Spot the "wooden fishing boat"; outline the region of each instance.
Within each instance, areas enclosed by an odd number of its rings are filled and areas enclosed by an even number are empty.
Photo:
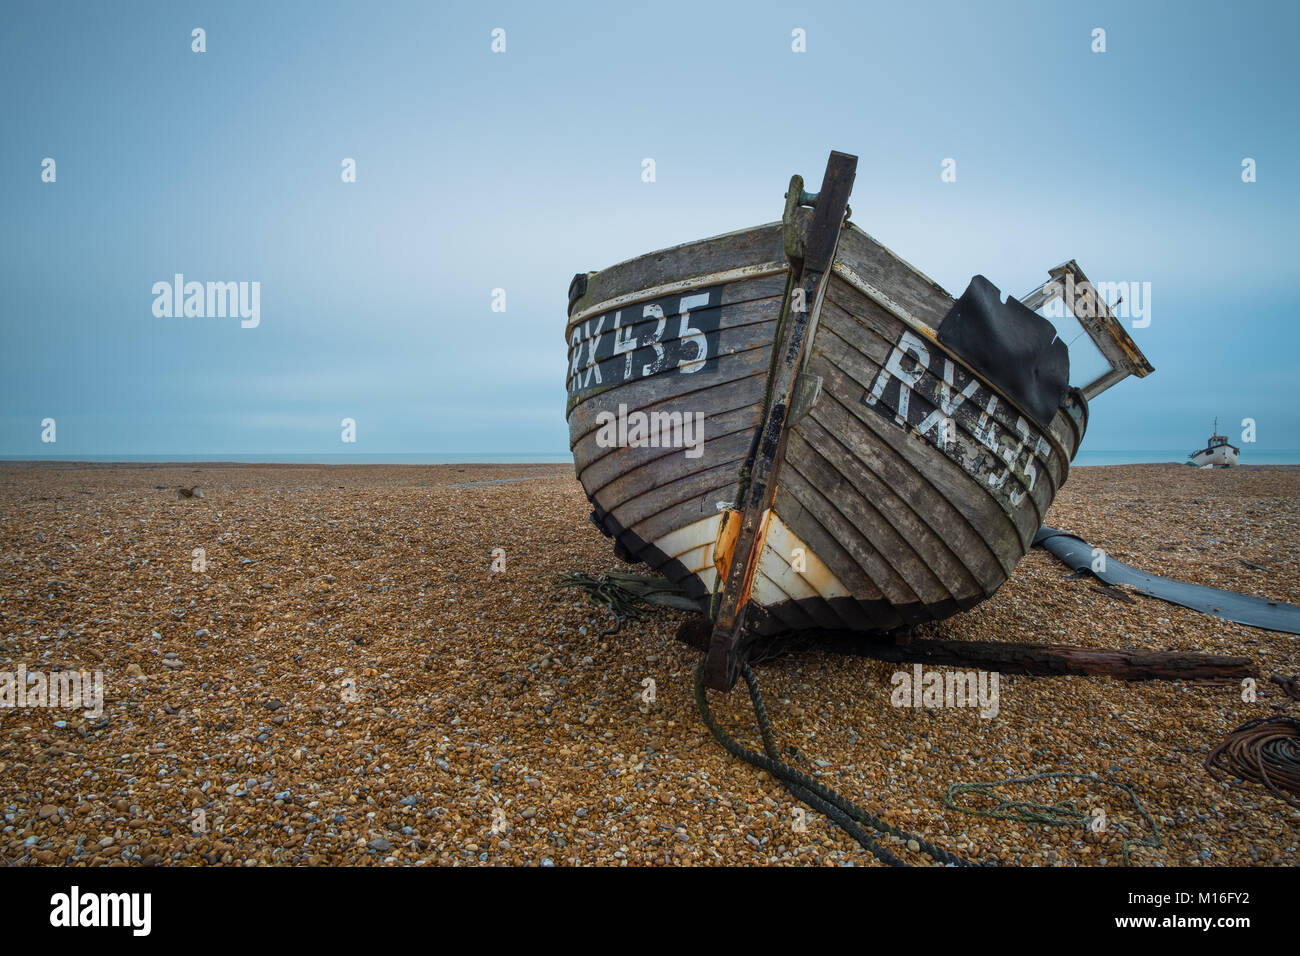
[[[1022,300],[1007,299],[982,275],[957,300],[847,219],[856,158],[832,152],[820,192],[810,195],[798,175],[791,180],[781,221],[667,249],[575,277],[569,291],[567,413],[577,476],[593,506],[592,519],[626,560],[647,562],[698,601],[711,623],[705,681],[714,688],[730,688],[742,660],[781,635],[852,632],[869,635],[951,615],[993,595],[1027,551],[1085,433],[1089,401],[1128,375],[1145,376],[1152,368],[1073,260],[1049,271],[1049,279]],[[1060,297],[1110,366],[1096,379],[1071,387],[1067,348],[1048,319],[1036,313]]]

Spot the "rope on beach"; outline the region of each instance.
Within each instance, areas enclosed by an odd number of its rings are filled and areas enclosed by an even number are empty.
[[[1090,774],[1063,772],[1044,772],[1025,777],[987,782],[955,783],[948,787],[944,797],[944,808],[976,816],[1025,822],[1047,826],[1078,826],[1088,829],[1092,824],[1093,816],[1070,801],[1063,800],[1048,804],[1025,800],[1000,799],[993,791],[997,788],[1049,779],[1064,779],[1098,783],[1121,790],[1129,796],[1136,810],[1152,829],[1152,835],[1144,838],[1130,837],[1123,842],[1121,849],[1124,866],[1130,866],[1130,847],[1135,846],[1160,847],[1162,842],[1157,822],[1143,806],[1134,791],[1128,785]],[[998,802],[991,808],[978,809],[958,805],[953,798],[966,793],[979,793]]]
[[[832,820],[847,832],[867,851],[885,864],[902,867],[908,865],[877,842],[880,833],[887,834],[904,843],[913,840],[918,848],[937,861],[954,866],[972,866],[976,865],[947,852],[914,835],[896,828],[861,808],[808,775],[788,765],[782,760],[754,673],[748,664],[741,664],[741,673],[748,687],[766,755],[752,751],[738,743],[723,730],[711,713],[704,684],[703,659],[695,669],[695,699],[704,722],[720,745],[735,757],[766,771],[779,780],[794,797]],[[874,835],[867,828],[876,831]]]
[[[1270,679],[1280,685],[1290,699],[1279,705],[1273,715],[1254,719],[1239,726],[1206,758],[1205,767],[1214,778],[1233,777],[1264,785],[1274,796],[1300,809],[1300,721],[1283,711],[1295,700],[1300,700],[1300,679],[1273,674]]]
[[[577,571],[563,576],[559,582],[562,587],[572,587],[584,592],[592,603],[605,608],[614,617],[614,625],[597,635],[602,638],[618,634],[625,620],[640,621],[646,619],[654,606],[699,612],[699,606],[684,595],[676,585],[661,576],[606,571],[597,578]]]

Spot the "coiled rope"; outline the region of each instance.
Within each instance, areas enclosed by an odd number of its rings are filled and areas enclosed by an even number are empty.
[[[1270,679],[1280,685],[1290,699],[1279,705],[1273,715],[1250,720],[1233,730],[1223,742],[1210,753],[1205,762],[1206,768],[1215,779],[1233,777],[1264,785],[1274,796],[1300,809],[1300,720],[1283,712],[1293,700],[1300,700],[1300,679],[1273,674]]]
[[[939,862],[954,866],[972,866],[976,865],[933,845],[917,836],[898,829],[861,808],[808,775],[788,765],[782,760],[754,673],[748,664],[741,664],[741,674],[747,684],[766,754],[760,754],[737,743],[718,724],[709,707],[704,681],[703,659],[695,669],[695,699],[703,720],[717,742],[733,756],[766,771],[779,780],[794,797],[832,820],[848,833],[866,850],[882,862],[892,866],[909,866],[905,862],[879,844],[879,834],[887,834],[904,843],[912,840],[920,850]]]

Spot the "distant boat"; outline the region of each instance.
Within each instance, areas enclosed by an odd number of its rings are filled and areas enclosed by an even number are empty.
[[[1215,417],[1213,432],[1205,448],[1192,454],[1190,458],[1191,463],[1199,467],[1230,467],[1237,464],[1240,450],[1236,447],[1230,444],[1228,436],[1217,434],[1217,417]]]
[[[993,595],[1028,550],[1083,438],[1091,399],[1129,375],[1146,376],[1152,367],[1073,260],[1049,271],[1050,280],[1021,300],[1007,299],[981,275],[958,300],[847,219],[857,157],[832,152],[820,193],[808,194],[799,175],[791,179],[782,221],[667,249],[575,277],[569,289],[567,411],[576,474],[594,508],[592,518],[624,559],[647,562],[695,599],[713,622],[704,678],[711,688],[730,688],[742,661],[785,635],[823,631],[876,633],[955,614]],[[1060,298],[1110,365],[1101,376],[1071,388],[1067,346],[1039,310]]]

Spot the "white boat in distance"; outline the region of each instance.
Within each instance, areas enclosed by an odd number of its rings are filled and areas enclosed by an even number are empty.
[[[1205,448],[1192,454],[1190,458],[1191,463],[1199,467],[1230,467],[1237,464],[1240,450],[1229,443],[1228,436],[1217,434],[1217,418],[1216,416],[1213,432]]]

